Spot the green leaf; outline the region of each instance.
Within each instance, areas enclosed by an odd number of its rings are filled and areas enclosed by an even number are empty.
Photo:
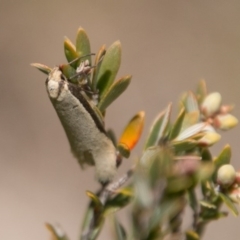
[[[206,208],[211,209],[216,209],[216,206],[210,202],[202,200],[198,202],[200,203],[200,205]]]
[[[51,234],[51,239],[54,240],[67,240],[69,239],[62,229],[58,226],[54,226],[48,223],[46,223],[46,226],[49,231]]]
[[[95,67],[93,71],[92,84],[92,88],[95,92],[97,86],[97,82],[99,70],[101,66],[103,58],[106,53],[106,47],[104,44],[99,50],[97,56],[96,54],[95,63]]]
[[[201,152],[202,160],[202,161],[206,162],[210,162],[208,161],[212,162],[212,156],[208,148],[202,148]]]
[[[100,102],[98,103],[98,107],[101,112],[104,112],[108,106],[124,92],[130,83],[131,80],[131,76],[129,75],[120,79],[111,85],[107,91],[105,93],[100,99]]]
[[[239,214],[237,209],[235,205],[230,198],[226,195],[222,193],[219,193],[219,195],[222,200],[233,214],[233,215],[237,216]]]
[[[86,32],[83,28],[79,28],[77,33],[76,42],[76,51],[80,57],[85,57],[83,58],[79,59],[82,61],[88,60],[91,67],[91,56],[87,56],[86,55],[89,55],[91,53],[90,42]],[[80,61],[78,61],[77,66],[79,65]]]
[[[33,63],[30,65],[36,68],[42,72],[48,75],[52,70],[51,68],[45,65],[38,63]]]
[[[207,95],[207,89],[205,80],[201,80],[198,85],[196,93],[196,95],[199,105],[203,102],[204,99]]]
[[[79,61],[78,61],[73,61],[80,57],[79,56],[79,55],[76,51],[76,49],[72,42],[66,37],[65,36],[64,45],[64,49],[65,55],[68,61],[68,62],[72,62],[72,63],[70,65],[75,69],[78,67],[79,63]]]
[[[66,77],[68,79],[72,76],[76,74],[76,72],[74,68],[72,66],[64,64],[65,65],[61,65],[60,68],[62,72]],[[70,80],[72,81],[70,82],[77,83],[77,79],[75,78],[74,78]]]
[[[171,132],[169,138],[170,140],[176,138],[180,132],[181,131],[182,125],[185,115],[185,110],[186,109],[182,108],[171,130]]]
[[[197,197],[195,191],[195,189],[194,188],[190,188],[188,191],[188,194],[189,204],[191,207],[194,213],[196,214],[198,210],[198,204]]]
[[[120,66],[121,60],[121,45],[119,41],[116,41],[108,48],[104,57],[101,65],[99,71],[97,78],[97,89],[99,90],[100,96],[100,97],[103,96],[114,81]]]
[[[93,193],[89,191],[86,191],[87,196],[92,200],[94,207],[96,211],[101,211],[103,208],[103,206],[100,200],[97,195],[96,195]]]
[[[176,193],[184,191],[188,189],[192,186],[194,182],[193,183],[193,178],[189,176],[180,176],[182,177],[169,178],[168,181],[167,185],[166,190],[168,193]]]
[[[87,239],[89,240],[93,240],[97,239],[98,236],[101,231],[102,228],[104,224],[105,219],[103,218],[104,217],[100,218],[98,222],[93,228],[91,232],[92,233],[88,235]],[[81,240],[86,240],[86,238],[83,234],[83,236],[81,236]]]
[[[124,191],[121,191],[113,198],[107,201],[106,205],[105,206],[104,212],[104,216],[106,216],[115,212],[121,209],[127,205],[129,204],[132,199],[132,195],[130,194],[125,194]],[[132,189],[131,190],[132,192]]]
[[[126,158],[129,158],[130,156],[131,151],[130,149],[126,144],[122,143],[118,143],[117,148],[121,155],[122,156]]]
[[[166,133],[167,128],[169,124],[170,117],[172,106],[172,104],[170,103],[167,108],[156,117],[152,125],[146,141],[145,143],[144,150],[145,150],[150,147],[156,145],[160,139],[164,138],[164,136]]]
[[[186,139],[188,140],[178,141],[172,141],[171,144],[174,148],[176,153],[177,152],[183,152],[188,151],[196,147],[198,143],[198,141],[191,139]]]

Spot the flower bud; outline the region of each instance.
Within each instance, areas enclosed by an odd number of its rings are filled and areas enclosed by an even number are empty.
[[[207,95],[203,102],[201,106],[202,113],[207,117],[211,117],[212,116],[219,111],[219,110],[221,106],[222,98],[220,94],[221,93],[215,92],[213,93],[209,93],[211,94]]]
[[[236,174],[235,183],[239,185],[240,185],[240,170],[238,170],[237,172],[236,170]]]
[[[214,123],[213,123],[215,127],[220,129],[222,130],[226,130],[230,129],[234,127],[238,124],[238,119],[232,115],[230,114],[225,114],[223,115],[219,115],[214,118]]]
[[[233,166],[229,164],[226,164],[222,166],[218,169],[217,176],[217,181],[222,187],[226,188],[230,186],[234,183],[236,177],[236,173],[234,168]]]

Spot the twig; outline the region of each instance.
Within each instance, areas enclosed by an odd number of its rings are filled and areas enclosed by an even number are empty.
[[[107,185],[108,186],[103,187],[99,192],[99,198],[103,207],[106,203],[106,202],[110,195],[116,193],[117,188],[118,189],[127,182],[129,178],[133,175],[135,168],[135,166],[132,167],[132,168],[128,170],[125,174],[116,181]],[[100,217],[102,212],[96,211],[94,210],[92,219],[91,220],[88,229],[81,234],[81,240],[88,240],[91,236]]]

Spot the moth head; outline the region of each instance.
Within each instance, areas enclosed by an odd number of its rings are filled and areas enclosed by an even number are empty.
[[[55,99],[59,101],[61,101],[61,98],[62,100],[64,96],[63,96],[65,91],[63,91],[68,89],[68,85],[66,77],[63,74],[59,67],[54,67],[56,68],[53,68],[51,72],[50,72],[46,81],[46,86],[48,94],[51,99]]]

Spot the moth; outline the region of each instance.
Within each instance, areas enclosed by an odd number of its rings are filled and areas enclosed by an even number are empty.
[[[68,80],[64,75],[59,67],[54,67],[48,75],[46,82],[46,87],[48,95],[65,131],[70,144],[71,150],[73,154],[78,160],[82,168],[88,165],[92,166],[95,165],[96,178],[102,183],[106,183],[112,180],[116,172],[117,166],[117,152],[115,147],[112,142],[108,137],[105,130],[103,122],[96,107],[92,102],[87,99],[82,88],[77,85],[70,82]]]

